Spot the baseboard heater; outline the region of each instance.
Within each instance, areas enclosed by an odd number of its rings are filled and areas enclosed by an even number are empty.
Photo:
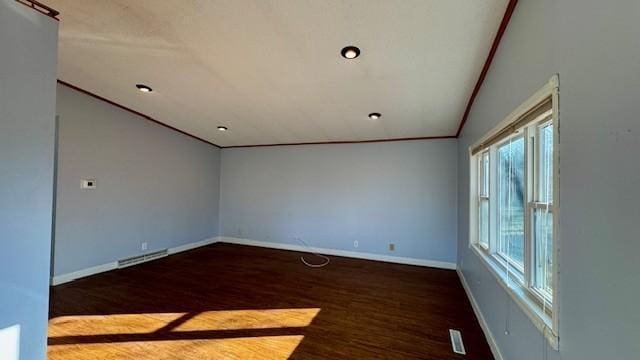
[[[162,250],[153,252],[145,254],[124,259],[118,260],[117,264],[118,268],[122,268],[134,265],[164,257],[168,255],[168,251],[166,248]]]

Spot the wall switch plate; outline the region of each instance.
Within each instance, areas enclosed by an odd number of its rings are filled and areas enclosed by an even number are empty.
[[[395,249],[395,244],[393,243],[389,243],[389,249],[390,251],[394,251]]]
[[[95,179],[82,179],[81,182],[81,189],[96,189],[97,183]]]
[[[148,249],[148,243],[146,242],[142,242],[141,245],[141,250],[143,250],[143,251]]]

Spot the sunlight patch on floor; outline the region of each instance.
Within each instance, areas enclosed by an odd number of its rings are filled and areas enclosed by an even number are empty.
[[[163,329],[170,331],[238,330],[247,329],[258,329],[304,327],[308,326],[319,312],[320,308],[302,308],[295,309],[234,310],[208,311],[193,313],[158,313],[136,314],[89,315],[67,316],[57,317],[49,321],[49,337],[69,336],[132,334],[151,333]],[[170,325],[175,322],[174,326]]]
[[[258,310],[210,311],[200,313],[192,318],[174,328],[175,331],[188,331],[209,330],[213,329],[220,330],[253,329],[278,328],[291,327],[304,327],[308,326],[321,309],[315,308],[309,308],[307,309],[280,309]]]
[[[303,308],[299,309],[228,310],[196,312],[62,316],[51,319],[49,323],[49,336],[48,359],[54,359],[212,359],[287,359],[294,351],[303,338],[302,329],[310,325],[319,312],[320,308]]]
[[[48,337],[63,336],[91,335],[116,334],[147,333],[156,331],[164,327],[167,323],[177,319],[184,315],[183,313],[165,314],[126,314],[100,315],[91,315],[65,316],[59,317],[49,320]]]
[[[141,342],[106,343],[96,344],[78,344],[49,346],[48,359],[99,359],[103,360],[118,359],[151,359],[155,360],[178,359],[269,359],[277,360],[289,358],[304,337],[300,335],[289,335],[287,336],[274,336],[218,339],[212,340],[184,340]]]

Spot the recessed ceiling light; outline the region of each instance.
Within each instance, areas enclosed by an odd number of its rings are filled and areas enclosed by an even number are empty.
[[[341,51],[341,54],[344,58],[349,59],[353,59],[357,58],[360,54],[360,49],[354,46],[346,46],[348,47],[344,47]]]
[[[151,87],[148,86],[143,84],[136,84],[136,89],[137,87],[139,91],[144,92],[151,92],[153,91]]]
[[[375,120],[379,119],[382,115],[379,113],[370,113],[368,116],[370,119]]]
[[[216,128],[220,131],[227,131],[228,129],[227,127],[223,126],[219,126]]]

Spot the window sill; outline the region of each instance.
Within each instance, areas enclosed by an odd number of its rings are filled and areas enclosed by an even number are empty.
[[[507,282],[506,271],[491,256],[487,254],[477,245],[472,245],[469,246],[479,258],[484,265],[496,278],[498,282],[512,299],[523,311],[532,322],[537,329],[545,336],[551,347],[555,350],[559,350],[559,338],[552,326],[552,320],[550,316],[544,312],[542,308],[533,300],[527,292],[517,280]]]

